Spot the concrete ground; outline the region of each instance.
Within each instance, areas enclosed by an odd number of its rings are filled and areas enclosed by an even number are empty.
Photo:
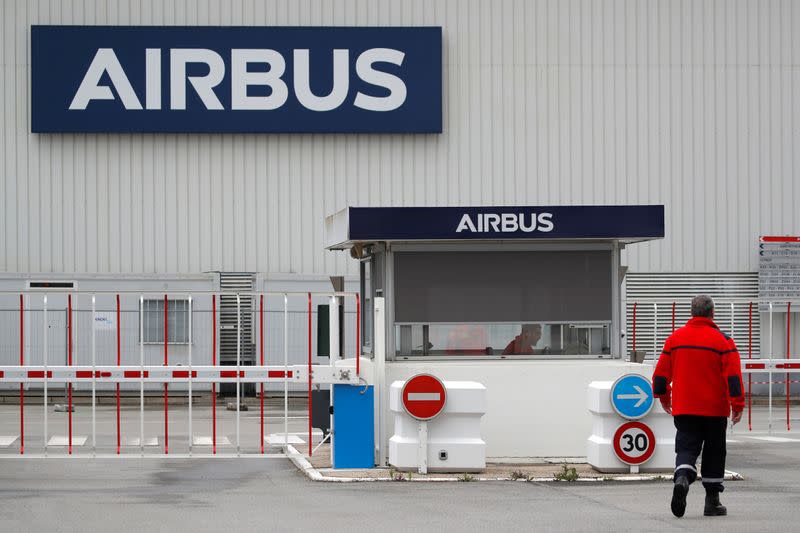
[[[498,531],[664,531],[673,530],[744,531],[796,531],[800,516],[800,435],[782,430],[767,434],[759,421],[753,433],[746,433],[739,427],[730,435],[728,468],[744,474],[745,481],[730,482],[722,500],[729,508],[729,517],[709,518],[702,517],[702,487],[691,487],[687,516],[676,520],[669,512],[670,484],[665,482],[633,483],[606,482],[596,483],[458,482],[433,484],[392,482],[335,484],[310,482],[288,460],[251,457],[216,459],[182,459],[159,456],[91,459],[83,446],[78,458],[19,459],[16,443],[0,450],[0,508],[0,531],[214,531],[229,530],[250,531],[363,530],[396,531],[474,531],[490,529]],[[0,410],[0,435],[11,434],[19,424],[10,405]],[[187,444],[188,438],[179,439],[178,411],[169,423],[175,424],[175,447]],[[146,413],[154,435],[160,423],[158,410]],[[258,435],[248,429],[255,421],[249,418],[241,429],[251,440]],[[113,440],[104,428],[100,441]],[[303,429],[302,419],[292,421],[298,431]],[[31,414],[30,425],[42,423]],[[85,417],[86,409],[81,409],[76,417]],[[197,412],[204,425],[205,415]]]

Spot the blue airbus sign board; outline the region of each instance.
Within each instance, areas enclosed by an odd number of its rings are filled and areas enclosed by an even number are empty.
[[[36,133],[69,132],[306,133],[440,133],[442,129],[442,32],[440,27],[223,27],[31,26],[31,131]]]
[[[611,401],[614,411],[622,417],[628,419],[633,420],[641,418],[647,415],[653,407],[654,400],[652,388],[650,380],[643,376],[638,374],[626,374],[616,380],[611,389]]]
[[[352,207],[330,218],[328,226],[341,230],[336,234],[330,233],[327,245],[333,247],[348,242],[383,241],[492,240],[553,239],[617,239],[631,242],[664,237],[664,205],[617,205],[613,206],[521,206],[467,207],[368,207],[364,208]]]

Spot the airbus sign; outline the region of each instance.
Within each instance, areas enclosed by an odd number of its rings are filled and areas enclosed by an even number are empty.
[[[531,233],[537,231],[547,233],[554,229],[552,218],[553,214],[548,212],[538,213],[505,213],[479,213],[473,216],[467,213],[462,216],[455,233],[466,231],[473,233],[515,233],[519,231],[526,233]]]
[[[32,31],[32,131],[145,132],[441,132],[441,28],[379,28],[311,27],[281,28],[33,26]]]

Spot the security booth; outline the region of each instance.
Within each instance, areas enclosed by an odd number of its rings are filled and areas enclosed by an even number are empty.
[[[350,207],[326,218],[326,247],[330,250],[347,250],[360,264],[362,358],[374,360],[377,410],[376,444],[379,465],[385,456],[387,428],[386,384],[424,372],[453,380],[471,380],[484,384],[488,392],[488,410],[481,425],[489,458],[583,456],[590,419],[586,409],[586,387],[591,380],[612,378],[635,366],[624,357],[621,250],[628,245],[664,237],[664,207],[660,205],[625,205],[621,206],[393,207]]]

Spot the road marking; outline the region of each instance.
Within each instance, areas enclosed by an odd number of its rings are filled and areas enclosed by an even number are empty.
[[[765,441],[770,442],[781,443],[796,442],[800,442],[800,439],[794,439],[781,437],[765,436],[761,437],[757,436],[748,436],[748,438]]]
[[[408,395],[408,401],[440,401],[441,394],[437,392],[431,393],[418,393],[410,392]]]
[[[139,437],[126,438],[124,444],[126,446],[140,446],[140,441]],[[153,437],[149,438],[147,436],[144,440],[144,446],[159,446],[157,437]]]
[[[13,436],[0,436],[0,447],[7,447],[14,443],[18,438],[18,434]]]
[[[279,445],[286,444],[286,440],[285,435],[270,434],[264,438],[264,442],[269,445]],[[288,437],[288,444],[305,444],[305,441],[299,437],[295,435],[290,434]]]
[[[48,446],[69,446],[69,438],[66,436],[52,436],[48,442]],[[87,436],[73,436],[72,441],[72,446],[83,446],[87,440]]]
[[[195,436],[193,439],[193,445],[198,446],[213,446],[213,440],[211,436]],[[226,446],[231,444],[229,438],[225,436],[219,436],[217,439],[217,445]]]

